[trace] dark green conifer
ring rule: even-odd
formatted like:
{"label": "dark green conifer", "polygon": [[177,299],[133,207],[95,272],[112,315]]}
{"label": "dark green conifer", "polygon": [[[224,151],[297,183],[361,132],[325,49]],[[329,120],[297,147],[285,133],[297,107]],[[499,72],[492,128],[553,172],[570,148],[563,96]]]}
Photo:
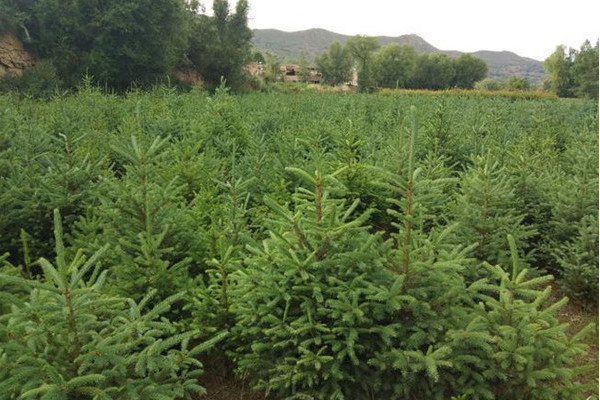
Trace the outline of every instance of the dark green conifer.
{"label": "dark green conifer", "polygon": [[[336,185],[335,174],[323,175],[317,171],[313,176],[302,170],[289,168],[290,172],[296,174],[311,190],[300,187],[293,196],[293,204],[282,206],[266,196],[265,201],[272,211],[272,220],[268,238],[259,246],[247,248],[251,254],[245,261],[246,266],[235,273],[236,288],[232,309],[236,316],[236,332],[240,345],[234,354],[241,372],[248,373],[254,378],[256,386],[283,398],[301,396],[322,399],[367,398],[374,377],[372,369],[364,362],[375,348],[384,344],[380,337],[394,335],[393,331],[377,324],[392,300],[399,304],[404,301],[400,296],[389,300],[387,306],[384,299],[373,299],[395,278],[383,267],[385,247],[379,235],[371,235],[363,224],[369,214],[354,215],[358,202],[348,205],[344,200],[332,198],[332,191]],[[401,279],[394,286],[401,287]],[[396,290],[390,296],[399,296]]]}
{"label": "dark green conifer", "polygon": [[453,329],[447,333],[453,341],[453,348],[459,353],[454,356],[454,365],[460,373],[455,384],[458,391],[474,399],[520,400],[563,399],[583,399],[584,386],[576,378],[578,374],[590,366],[575,367],[577,357],[586,352],[587,347],[579,342],[594,327],[592,323],[571,338],[566,335],[567,324],[558,322],[556,312],[569,300],[565,298],[555,303],[550,302],[551,286],[539,289],[552,280],[552,275],[529,278],[529,271],[519,258],[515,240],[509,234],[508,239],[511,256],[512,271],[508,272],[499,266],[484,265],[491,273],[493,286],[487,286],[478,296],[482,301],[474,308],[471,322],[465,328]]}
{"label": "dark green conifer", "polygon": [[200,333],[196,331],[177,332],[173,324],[162,316],[174,303],[182,299],[184,293],[174,294],[152,307],[147,306],[155,291],[151,291],[138,302],[122,297],[107,296],[101,291],[109,271],[101,269],[97,262],[107,250],[107,245],[87,259],[80,250],[72,260],[67,260],[63,240],[62,224],[57,210],[55,210],[56,259],[54,263],[42,258],[37,262],[44,273],[41,280],[27,279],[0,273],[0,282],[16,285],[29,291],[27,297],[10,299],[11,311],[0,316],[0,392],[5,398],[40,399],[159,399],[190,398],[204,391],[195,378],[202,373],[202,365],[194,356],[209,346],[210,342],[190,348],[190,340]]}
{"label": "dark green conifer", "polygon": [[109,284],[118,293],[139,300],[148,289],[157,289],[157,299],[164,299],[189,285],[189,269],[190,260],[187,256],[187,250],[193,242],[189,228],[186,203],[180,194],[181,186],[175,177],[166,181],[161,173],[169,153],[167,149],[168,137],[149,138],[135,134],[129,137],[129,141],[112,147],[123,171],[116,168],[115,172],[123,176],[107,179],[102,183],[100,199],[101,205],[80,219],[73,241],[74,245],[93,250],[100,243],[110,244],[112,249],[107,261],[114,265]]}
{"label": "dark green conifer", "polygon": [[538,233],[530,226],[523,225],[524,214],[515,208],[516,201],[514,192],[513,183],[505,173],[503,167],[489,156],[473,156],[472,163],[462,174],[460,178],[460,191],[454,211],[455,220],[459,223],[456,239],[458,243],[477,243],[477,247],[473,250],[473,255],[479,262],[486,261],[492,264],[509,265],[510,251],[507,246],[505,238],[507,234],[512,234],[521,253],[525,247],[525,240]]}

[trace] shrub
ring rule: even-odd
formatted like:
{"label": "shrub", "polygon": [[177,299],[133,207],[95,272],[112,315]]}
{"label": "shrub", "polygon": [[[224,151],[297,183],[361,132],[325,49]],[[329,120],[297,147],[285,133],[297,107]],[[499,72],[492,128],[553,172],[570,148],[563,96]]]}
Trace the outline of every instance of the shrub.
{"label": "shrub", "polygon": [[0,92],[4,92],[13,91],[18,93],[23,96],[39,99],[48,99],[57,93],[63,86],[61,79],[57,75],[56,69],[50,61],[42,60],[35,64],[32,68],[25,70],[22,76],[18,77],[7,75],[0,78]]}

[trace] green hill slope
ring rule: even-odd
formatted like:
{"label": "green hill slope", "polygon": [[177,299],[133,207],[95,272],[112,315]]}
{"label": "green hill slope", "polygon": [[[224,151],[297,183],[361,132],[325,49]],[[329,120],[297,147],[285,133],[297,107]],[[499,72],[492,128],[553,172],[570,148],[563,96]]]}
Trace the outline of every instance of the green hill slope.
{"label": "green hill slope", "polygon": [[[274,29],[255,29],[253,43],[255,48],[265,51],[271,51],[285,61],[297,60],[303,51],[308,60],[312,60],[327,49],[332,42],[337,41],[343,44],[352,36],[340,34],[317,28],[295,32],[287,32]],[[489,68],[488,77],[496,79],[503,80],[512,75],[525,78],[535,85],[540,83],[544,77],[544,71],[542,62],[521,56],[508,51],[483,51],[470,53],[481,58],[487,62]],[[464,52],[439,50],[419,36],[414,34],[395,37],[383,36],[376,37],[381,45],[392,43],[407,44],[413,46],[418,53],[443,53],[455,58]]]}

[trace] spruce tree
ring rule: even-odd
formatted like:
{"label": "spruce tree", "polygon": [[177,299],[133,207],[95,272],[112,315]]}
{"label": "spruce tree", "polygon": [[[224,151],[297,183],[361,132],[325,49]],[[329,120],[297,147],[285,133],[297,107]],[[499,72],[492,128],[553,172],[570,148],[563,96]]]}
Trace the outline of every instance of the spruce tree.
{"label": "spruce tree", "polygon": [[567,324],[557,321],[557,311],[569,300],[565,298],[555,303],[550,302],[551,286],[540,289],[553,279],[551,275],[529,278],[530,272],[519,258],[515,239],[509,235],[508,239],[511,256],[511,269],[509,273],[499,266],[484,265],[491,273],[493,286],[487,285],[477,296],[481,301],[473,310],[473,319],[465,328],[450,330],[447,335],[453,340],[453,348],[459,353],[454,358],[454,363],[460,373],[454,383],[459,391],[474,399],[520,400],[563,399],[583,399],[585,386],[576,379],[579,373],[590,366],[575,367],[577,357],[586,352],[587,348],[580,340],[594,328],[592,323],[571,338],[566,335]]}
{"label": "spruce tree", "polygon": [[[248,247],[250,255],[245,261],[246,267],[235,272],[235,287],[232,309],[236,317],[235,333],[241,344],[233,354],[241,372],[249,374],[254,379],[256,387],[264,389],[280,398],[308,397],[322,399],[368,398],[374,376],[371,368],[364,362],[375,348],[384,344],[380,337],[393,336],[393,331],[378,325],[377,321],[385,311],[384,299],[376,298],[394,277],[383,267],[385,248],[379,235],[371,235],[363,224],[369,214],[354,215],[358,202],[348,204],[345,200],[333,198],[332,192],[337,185],[336,174],[323,175],[317,171],[313,176],[300,169],[287,169],[301,178],[310,189],[299,187],[293,196],[293,204],[282,206],[266,196],[265,201],[273,213],[269,236],[261,245]],[[386,297],[397,296],[393,301],[399,303],[405,301],[395,292]],[[401,286],[401,280],[397,280],[395,287]]]}
{"label": "spruce tree", "polygon": [[387,286],[386,290],[405,301],[396,304],[379,323],[387,323],[387,327],[393,334],[387,340],[386,346],[376,350],[368,363],[378,370],[377,392],[379,398],[398,398],[407,399],[420,398],[443,399],[452,395],[451,386],[455,371],[452,356],[452,347],[444,333],[449,329],[469,322],[467,309],[472,301],[463,278],[465,267],[470,260],[467,256],[474,246],[455,245],[452,240],[456,226],[450,225],[438,213],[447,214],[447,188],[453,181],[443,161],[434,157],[417,164],[415,147],[418,137],[418,125],[416,108],[412,107],[406,132],[408,136],[408,154],[399,173],[386,172],[382,176],[384,185],[390,188],[396,196],[390,199],[391,206],[388,212],[394,219],[393,225],[396,230],[392,235],[393,248],[388,256],[386,267],[403,283],[399,286]]}
{"label": "spruce tree", "polygon": [[590,215],[582,218],[577,225],[578,230],[576,236],[569,241],[556,248],[554,254],[561,268],[561,273],[560,284],[565,293],[586,304],[593,304],[598,305],[598,282],[599,260],[598,254],[599,242],[599,228],[598,216]]}
{"label": "spruce tree", "polygon": [[249,188],[256,179],[243,180],[237,179],[226,182],[216,181],[217,185],[222,191],[218,204],[212,206],[210,216],[211,221],[207,232],[210,242],[210,259],[206,260],[207,267],[203,275],[198,277],[199,286],[192,290],[193,302],[190,306],[193,319],[203,325],[230,328],[233,324],[234,317],[231,311],[232,299],[232,286],[236,284],[233,277],[235,272],[239,269],[245,254],[244,245],[252,242],[248,226],[248,204],[250,197]]}
{"label": "spruce tree", "polygon": [[[115,293],[130,296],[138,301],[150,288],[158,290],[156,298],[162,299],[189,286],[189,269],[190,260],[187,255],[187,249],[193,242],[189,228],[186,205],[180,193],[181,186],[176,177],[165,181],[162,169],[167,161],[169,137],[148,138],[138,133],[130,136],[128,142],[113,145],[113,157],[119,162],[113,167],[115,173],[123,175],[103,181],[100,190],[100,205],[80,219],[72,241],[74,245],[92,251],[101,243],[109,243],[112,248],[108,258],[109,263],[115,265],[108,283]],[[135,127],[127,126],[126,131],[135,131]],[[127,123],[136,124],[135,119]]]}
{"label": "spruce tree", "polygon": [[[471,248],[455,245],[449,240],[453,228],[431,222],[431,207],[443,196],[444,179],[423,179],[415,165],[413,150],[417,126],[413,110],[406,175],[384,174],[386,185],[398,193],[392,213],[397,230],[388,241],[382,242],[379,234],[371,235],[363,224],[369,213],[356,214],[357,201],[347,210],[343,200],[334,198],[336,180],[289,167],[312,191],[300,186],[294,195],[292,206],[283,207],[266,197],[275,216],[273,228],[261,247],[250,247],[251,255],[236,275],[238,284],[233,310],[237,318],[236,331],[243,343],[234,354],[241,371],[255,378],[258,387],[273,391],[278,397],[293,398],[304,396],[321,399],[420,398],[446,398],[453,393],[451,383],[455,378],[450,342],[444,332],[469,321],[468,308],[472,301],[461,275]],[[480,284],[469,290],[475,293]]]}
{"label": "spruce tree", "polygon": [[189,398],[204,391],[195,378],[202,373],[202,364],[193,357],[213,343],[204,343],[191,348],[190,341],[200,333],[196,331],[177,332],[173,324],[162,316],[174,303],[182,299],[184,293],[174,294],[152,307],[147,307],[154,291],[150,292],[138,302],[123,297],[107,296],[102,292],[108,271],[99,267],[98,261],[107,250],[107,245],[87,259],[80,250],[71,261],[66,258],[63,240],[63,230],[59,212],[55,210],[55,226],[56,258],[54,264],[42,257],[38,263],[44,274],[40,280],[27,279],[0,273],[0,282],[12,284],[27,289],[28,295],[24,298],[12,298],[10,302],[11,310],[0,317],[0,391],[6,398],[37,399],[160,399]]}
{"label": "spruce tree", "polygon": [[480,262],[486,261],[492,264],[508,265],[510,254],[505,238],[508,233],[512,234],[522,255],[527,239],[538,233],[530,226],[523,225],[524,216],[519,210],[515,209],[516,201],[512,182],[504,172],[504,168],[489,155],[485,156],[473,156],[471,165],[460,175],[460,190],[454,211],[454,218],[459,224],[456,239],[459,243],[478,243],[472,255]]}
{"label": "spruce tree", "polygon": [[52,210],[57,207],[64,211],[64,219],[70,223],[84,211],[87,205],[95,202],[95,189],[102,178],[107,175],[102,160],[93,158],[83,144],[86,134],[65,134],[59,131],[55,135],[41,131],[42,127],[33,124],[30,132],[12,131],[13,137],[0,152],[1,158],[7,163],[1,167],[0,196],[0,207],[6,211],[0,216],[0,231],[4,232],[0,240],[0,245],[3,250],[8,251],[13,262],[23,257],[21,240],[21,230],[25,231],[28,238],[28,250],[33,257],[48,256],[53,248],[53,236],[44,228],[52,223]]}

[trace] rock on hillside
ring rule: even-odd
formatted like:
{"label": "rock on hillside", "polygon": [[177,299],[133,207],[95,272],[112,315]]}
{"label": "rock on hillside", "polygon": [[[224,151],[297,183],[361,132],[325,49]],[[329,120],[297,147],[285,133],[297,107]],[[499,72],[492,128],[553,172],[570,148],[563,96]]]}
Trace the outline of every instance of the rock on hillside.
{"label": "rock on hillside", "polygon": [[13,32],[4,32],[0,34],[0,75],[9,74],[16,76],[22,75],[23,71],[34,65],[34,58],[26,51],[21,42]]}

